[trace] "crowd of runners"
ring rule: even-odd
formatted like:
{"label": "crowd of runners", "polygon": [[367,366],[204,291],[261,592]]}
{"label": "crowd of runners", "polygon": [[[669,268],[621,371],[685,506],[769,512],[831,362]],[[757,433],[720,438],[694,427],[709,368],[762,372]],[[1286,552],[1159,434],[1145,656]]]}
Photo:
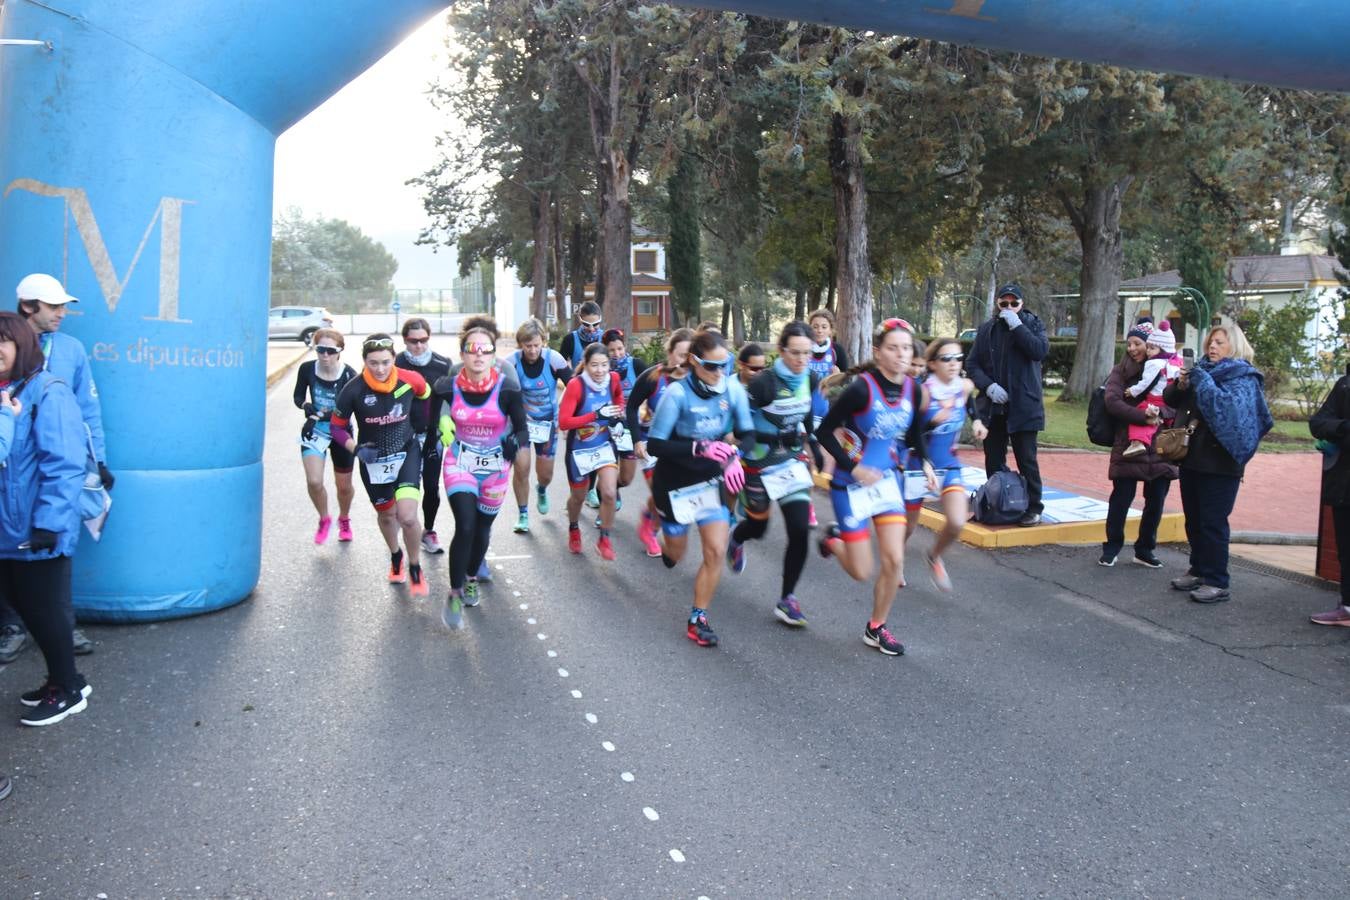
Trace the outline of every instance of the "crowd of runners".
{"label": "crowd of runners", "polygon": [[594,524],[594,554],[607,563],[619,556],[611,536],[617,513],[640,468],[646,487],[637,533],[646,555],[673,569],[688,553],[695,533],[701,550],[686,626],[686,636],[704,648],[718,645],[709,615],[723,571],[743,573],[754,541],[766,535],[775,506],[788,536],[774,616],[787,626],[804,628],[808,616],[796,594],[817,522],[813,471],[829,478],[830,521],[816,541],[816,550],[858,582],[874,578],[872,611],[861,632],[864,643],[892,656],[905,649],[885,623],[903,578],[904,550],[925,497],[937,497],[953,526],[943,531],[925,561],[937,589],[953,590],[942,556],[965,520],[966,493],[955,448],[976,389],[962,374],[962,349],[956,339],[938,339],[923,348],[904,319],[885,319],[872,334],[873,360],[852,368],[833,338],[833,315],[824,310],[785,325],[771,351],[750,343],[735,355],[712,323],[668,334],[661,362],[640,371],[621,330],[604,327],[599,306],[587,302],[557,351],[547,345],[547,330],[533,318],[520,325],[510,354],[498,354],[499,331],[490,316],[469,317],[458,337],[460,364],[429,350],[430,324],[414,317],[403,324],[401,353],[392,335],[373,333],[362,342],[360,373],[340,362],[344,337],[324,329],[313,338],[317,359],[299,367],[293,400],[305,415],[300,440],[305,475],[318,520],[314,543],[326,543],[334,523],[324,482],[324,457],[331,456],[337,490],[337,541],[351,541],[352,471],[357,468],[390,555],[388,579],[419,599],[430,594],[425,559],[446,551],[434,529],[443,491],[454,522],[442,619],[451,630],[464,628],[464,608],[478,605],[493,525],[509,493],[516,501],[515,533],[529,534],[532,514],[550,514],[549,491],[559,453],[567,484],[567,547],[576,556],[590,553],[584,533]]}

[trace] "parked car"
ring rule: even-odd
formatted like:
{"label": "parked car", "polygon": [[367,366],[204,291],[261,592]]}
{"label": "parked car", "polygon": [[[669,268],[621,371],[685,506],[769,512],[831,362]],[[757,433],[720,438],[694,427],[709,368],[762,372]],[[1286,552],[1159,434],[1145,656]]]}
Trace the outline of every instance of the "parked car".
{"label": "parked car", "polygon": [[1064,326],[1058,328],[1056,331],[1055,336],[1059,338],[1076,338],[1078,335],[1078,326]]}
{"label": "parked car", "polygon": [[330,313],[323,307],[295,306],[272,307],[269,311],[269,339],[298,339],[307,344],[311,343],[314,334],[319,328],[333,327],[334,321]]}
{"label": "parked car", "polygon": [[977,335],[979,329],[972,328],[961,330],[958,336],[958,340],[963,341],[973,341]]}

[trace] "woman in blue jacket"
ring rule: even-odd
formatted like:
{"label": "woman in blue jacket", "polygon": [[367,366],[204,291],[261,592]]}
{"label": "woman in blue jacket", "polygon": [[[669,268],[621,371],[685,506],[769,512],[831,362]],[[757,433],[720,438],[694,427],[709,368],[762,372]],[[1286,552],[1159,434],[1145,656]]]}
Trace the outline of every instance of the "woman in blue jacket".
{"label": "woman in blue jacket", "polygon": [[54,724],[86,707],[91,688],[75,668],[71,624],[64,611],[70,607],[71,561],[77,542],[80,523],[78,500],[84,483],[86,448],[81,413],[70,388],[43,369],[43,354],[31,327],[16,313],[0,313],[0,387],[21,403],[23,412],[14,419],[9,455],[0,468],[0,595],[16,610],[45,657],[48,675],[45,685],[20,697],[28,710],[20,722],[34,726]]}

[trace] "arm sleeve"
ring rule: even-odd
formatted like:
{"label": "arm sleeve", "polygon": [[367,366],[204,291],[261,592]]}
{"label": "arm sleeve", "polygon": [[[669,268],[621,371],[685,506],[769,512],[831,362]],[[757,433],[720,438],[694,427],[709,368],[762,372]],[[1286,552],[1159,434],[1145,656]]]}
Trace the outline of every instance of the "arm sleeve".
{"label": "arm sleeve", "polygon": [[575,334],[569,330],[560,343],[560,353],[564,359],[569,363],[573,356],[573,347],[575,340]]}
{"label": "arm sleeve", "polygon": [[399,368],[397,370],[399,379],[409,385],[413,390],[415,397],[420,400],[428,400],[431,395],[431,388],[421,374],[411,370]]}
{"label": "arm sleeve", "polygon": [[298,408],[303,408],[306,401],[308,391],[309,381],[308,373],[312,367],[312,363],[308,362],[302,364],[298,367],[295,387],[293,393],[293,399],[294,405]]}
{"label": "arm sleeve", "polygon": [[83,488],[87,453],[85,438],[87,422],[82,421],[80,408],[65,385],[53,384],[45,390],[38,403],[34,431],[38,484],[37,498],[31,527],[62,534],[78,529],[78,501]]}
{"label": "arm sleeve", "polygon": [[88,359],[80,347],[75,355],[76,361],[71,389],[74,393],[84,423],[88,428],[92,439],[97,463],[106,463],[106,451],[100,403]]}
{"label": "arm sleeve", "polygon": [[529,438],[527,421],[522,394],[519,390],[504,387],[498,396],[500,408],[510,419],[513,433],[519,447],[529,447]]}
{"label": "arm sleeve", "polygon": [[355,379],[348,381],[338,393],[335,402],[335,406],[330,417],[330,430],[333,441],[344,448],[349,441],[355,440],[350,428],[350,419],[355,390],[353,386],[361,383]]}
{"label": "arm sleeve", "polygon": [[640,411],[642,406],[654,392],[657,379],[653,373],[657,366],[653,366],[642,373],[638,378],[628,398],[626,406],[626,423],[629,431],[635,435],[640,434]]}
{"label": "arm sleeve", "polygon": [[816,435],[823,449],[835,459],[840,469],[846,472],[851,472],[855,465],[833,433],[836,429],[844,426],[852,416],[866,408],[869,391],[865,380],[857,376],[839,395],[831,405],[819,425]]}
{"label": "arm sleeve", "polygon": [[662,395],[650,427],[648,442],[648,452],[659,457],[692,457],[694,442],[689,439],[676,437],[674,431],[682,408],[684,394],[686,389],[683,384],[677,381],[670,384]]}
{"label": "arm sleeve", "polygon": [[846,351],[836,342],[832,342],[835,352],[836,366],[840,372],[846,372],[850,367],[850,361]]}
{"label": "arm sleeve", "polygon": [[732,403],[732,432],[742,448],[748,448],[753,446],[755,442],[755,428],[749,405],[747,393],[742,389],[736,391]]}
{"label": "arm sleeve", "polygon": [[549,364],[554,375],[565,386],[573,378],[575,373],[565,357],[550,348],[546,348]]}
{"label": "arm sleeve", "polygon": [[559,428],[563,430],[573,430],[594,423],[597,414],[593,411],[578,416],[576,412],[580,405],[582,381],[578,378],[571,381],[566,386],[559,408]]}

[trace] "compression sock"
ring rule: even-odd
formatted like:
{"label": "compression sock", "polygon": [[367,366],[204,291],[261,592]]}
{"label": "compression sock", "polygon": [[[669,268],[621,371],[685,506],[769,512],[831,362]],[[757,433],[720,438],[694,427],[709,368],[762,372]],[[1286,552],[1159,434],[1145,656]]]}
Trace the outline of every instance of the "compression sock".
{"label": "compression sock", "polygon": [[694,623],[700,615],[706,615],[706,609],[695,607],[691,607],[691,611],[689,619],[689,623]]}

